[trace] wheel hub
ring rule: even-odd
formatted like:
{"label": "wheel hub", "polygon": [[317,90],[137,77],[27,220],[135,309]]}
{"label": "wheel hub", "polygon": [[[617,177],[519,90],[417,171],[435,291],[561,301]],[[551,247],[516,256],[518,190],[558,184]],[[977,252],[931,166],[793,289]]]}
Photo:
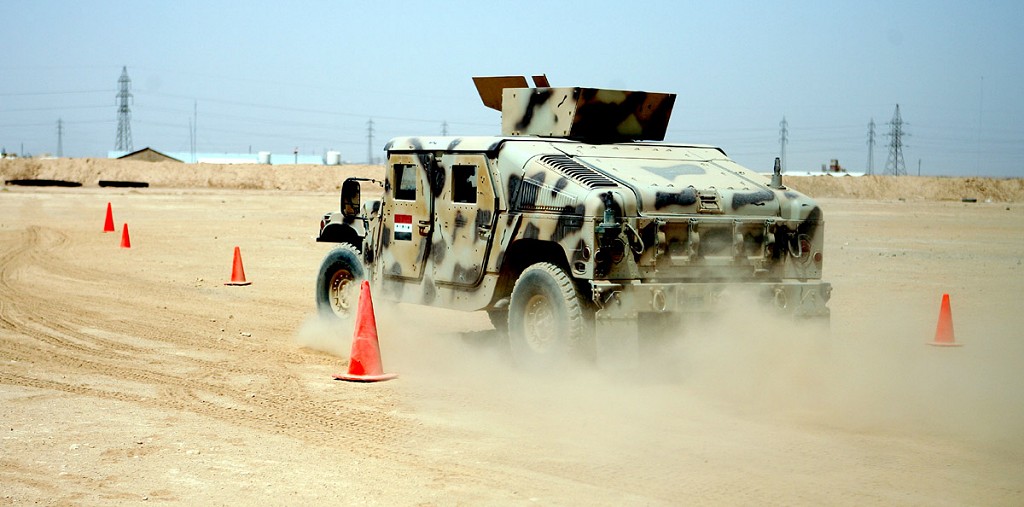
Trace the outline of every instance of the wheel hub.
{"label": "wheel hub", "polygon": [[347,269],[341,269],[334,273],[330,281],[328,293],[331,307],[336,314],[344,316],[350,312],[351,306],[351,283],[354,279],[353,275]]}
{"label": "wheel hub", "polygon": [[547,297],[537,293],[531,297],[526,304],[523,318],[525,342],[535,351],[543,352],[549,349],[554,341],[554,336],[557,331],[557,324],[555,316]]}

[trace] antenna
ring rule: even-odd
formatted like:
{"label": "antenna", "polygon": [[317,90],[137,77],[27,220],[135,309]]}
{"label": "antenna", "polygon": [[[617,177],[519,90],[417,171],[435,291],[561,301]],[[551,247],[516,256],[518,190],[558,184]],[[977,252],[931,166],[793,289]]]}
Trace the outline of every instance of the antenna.
{"label": "antenna", "polygon": [[129,102],[132,98],[130,91],[131,81],[127,73],[126,66],[124,66],[118,81],[119,85],[119,93],[117,94],[118,104],[118,125],[115,146],[115,151],[134,151],[130,123],[131,115],[129,106]]}
{"label": "antenna", "polygon": [[780,123],[780,153],[781,169],[784,173],[786,165],[786,146],[788,142],[788,123],[784,115],[784,117]]}

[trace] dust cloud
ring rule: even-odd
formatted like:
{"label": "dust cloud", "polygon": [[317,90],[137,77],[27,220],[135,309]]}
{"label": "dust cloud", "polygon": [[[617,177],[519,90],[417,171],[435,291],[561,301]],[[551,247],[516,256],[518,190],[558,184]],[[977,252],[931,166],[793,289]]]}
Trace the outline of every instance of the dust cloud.
{"label": "dust cloud", "polygon": [[[734,302],[703,331],[687,333],[675,348],[687,372],[683,384],[701,395],[728,402],[738,410],[801,419],[808,422],[859,431],[883,430],[893,432],[949,434],[988,443],[1011,444],[1024,451],[1020,432],[1024,427],[1024,379],[1014,371],[1022,348],[1012,340],[980,340],[958,349],[926,346],[934,337],[934,316],[916,318],[897,308],[875,308],[870,317],[853,323],[833,321],[831,331],[824,332],[814,325],[800,325],[773,315],[761,306]],[[997,325],[981,334],[995,337],[1008,332]],[[918,323],[931,320],[932,328],[922,328]]]}
{"label": "dust cloud", "polygon": [[351,346],[351,337],[353,333],[353,322],[332,318],[325,317],[321,315],[313,315],[306,319],[296,333],[296,342],[299,346],[333,355],[347,360],[350,354]]}
{"label": "dust cloud", "polygon": [[1018,359],[1024,356],[1024,348],[1001,323],[993,323],[989,329],[974,331],[978,337],[989,337],[958,348],[929,347],[926,343],[933,340],[937,315],[915,316],[900,308],[874,308],[856,322],[842,322],[833,317],[830,331],[812,324],[804,326],[773,314],[770,310],[749,301],[732,301],[725,305],[726,310],[697,330],[688,329],[672,350],[683,370],[682,385],[698,395],[728,405],[731,410],[757,417],[778,418],[858,432],[895,434],[926,434],[950,436],[993,447],[1008,447],[1024,453],[1024,378],[1018,372]]}
{"label": "dust cloud", "polygon": [[[657,446],[661,433],[720,418],[766,424],[830,428],[860,434],[949,436],[986,447],[1024,454],[1024,383],[1014,364],[1024,351],[1010,339],[981,340],[959,348],[928,347],[935,330],[919,326],[935,316],[914,319],[899,309],[876,309],[873,318],[824,326],[801,324],[742,297],[723,299],[722,311],[672,329],[675,336],[643,354],[639,368],[605,372],[590,364],[569,363],[549,372],[525,372],[513,366],[504,339],[492,328],[483,312],[470,314],[406,305],[376,305],[384,369],[402,374],[402,392],[425,413],[445,413],[449,423],[496,426],[532,445],[570,445],[578,453],[595,444],[625,452],[641,443]],[[337,328],[314,322],[305,325],[299,339],[309,346],[345,357],[348,340],[339,349]],[[999,335],[1011,332],[996,325],[986,334]],[[330,346],[319,335],[333,337]]]}

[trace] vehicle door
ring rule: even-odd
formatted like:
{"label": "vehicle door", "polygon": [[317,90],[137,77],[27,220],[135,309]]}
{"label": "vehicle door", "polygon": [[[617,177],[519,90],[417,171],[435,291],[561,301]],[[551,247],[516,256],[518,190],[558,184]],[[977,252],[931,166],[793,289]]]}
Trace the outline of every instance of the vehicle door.
{"label": "vehicle door", "polygon": [[433,204],[430,181],[434,165],[434,156],[427,154],[391,154],[388,160],[385,191],[384,206],[382,210],[383,229],[381,236],[380,272],[385,279],[396,279],[400,281],[417,281],[422,278],[429,247],[429,241],[433,228]]}
{"label": "vehicle door", "polygon": [[488,167],[488,160],[484,154],[461,153],[449,153],[443,155],[437,169],[444,178],[437,178],[441,185],[434,204],[434,226],[430,256],[433,278],[436,283],[464,286],[475,286],[482,278],[495,220],[495,192]]}

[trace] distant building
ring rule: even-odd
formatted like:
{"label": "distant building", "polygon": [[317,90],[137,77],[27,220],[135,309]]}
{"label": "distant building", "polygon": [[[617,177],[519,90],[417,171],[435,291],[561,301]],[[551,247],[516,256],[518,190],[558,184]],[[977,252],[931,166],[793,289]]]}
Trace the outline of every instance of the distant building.
{"label": "distant building", "polygon": [[[292,153],[274,153],[266,152],[237,154],[233,153],[220,153],[160,152],[147,147],[132,153],[127,153],[123,151],[108,151],[108,158],[115,159],[147,160],[152,161],[173,161],[189,163],[224,164],[260,164],[283,165],[299,164],[314,165],[337,165],[341,164],[339,152],[329,151],[324,155],[308,155]],[[154,159],[135,157],[144,152],[149,152],[159,157]]]}
{"label": "distant building", "polygon": [[182,162],[182,160],[168,155],[148,147],[142,149],[115,157],[110,157],[125,160],[134,160],[152,162]]}

